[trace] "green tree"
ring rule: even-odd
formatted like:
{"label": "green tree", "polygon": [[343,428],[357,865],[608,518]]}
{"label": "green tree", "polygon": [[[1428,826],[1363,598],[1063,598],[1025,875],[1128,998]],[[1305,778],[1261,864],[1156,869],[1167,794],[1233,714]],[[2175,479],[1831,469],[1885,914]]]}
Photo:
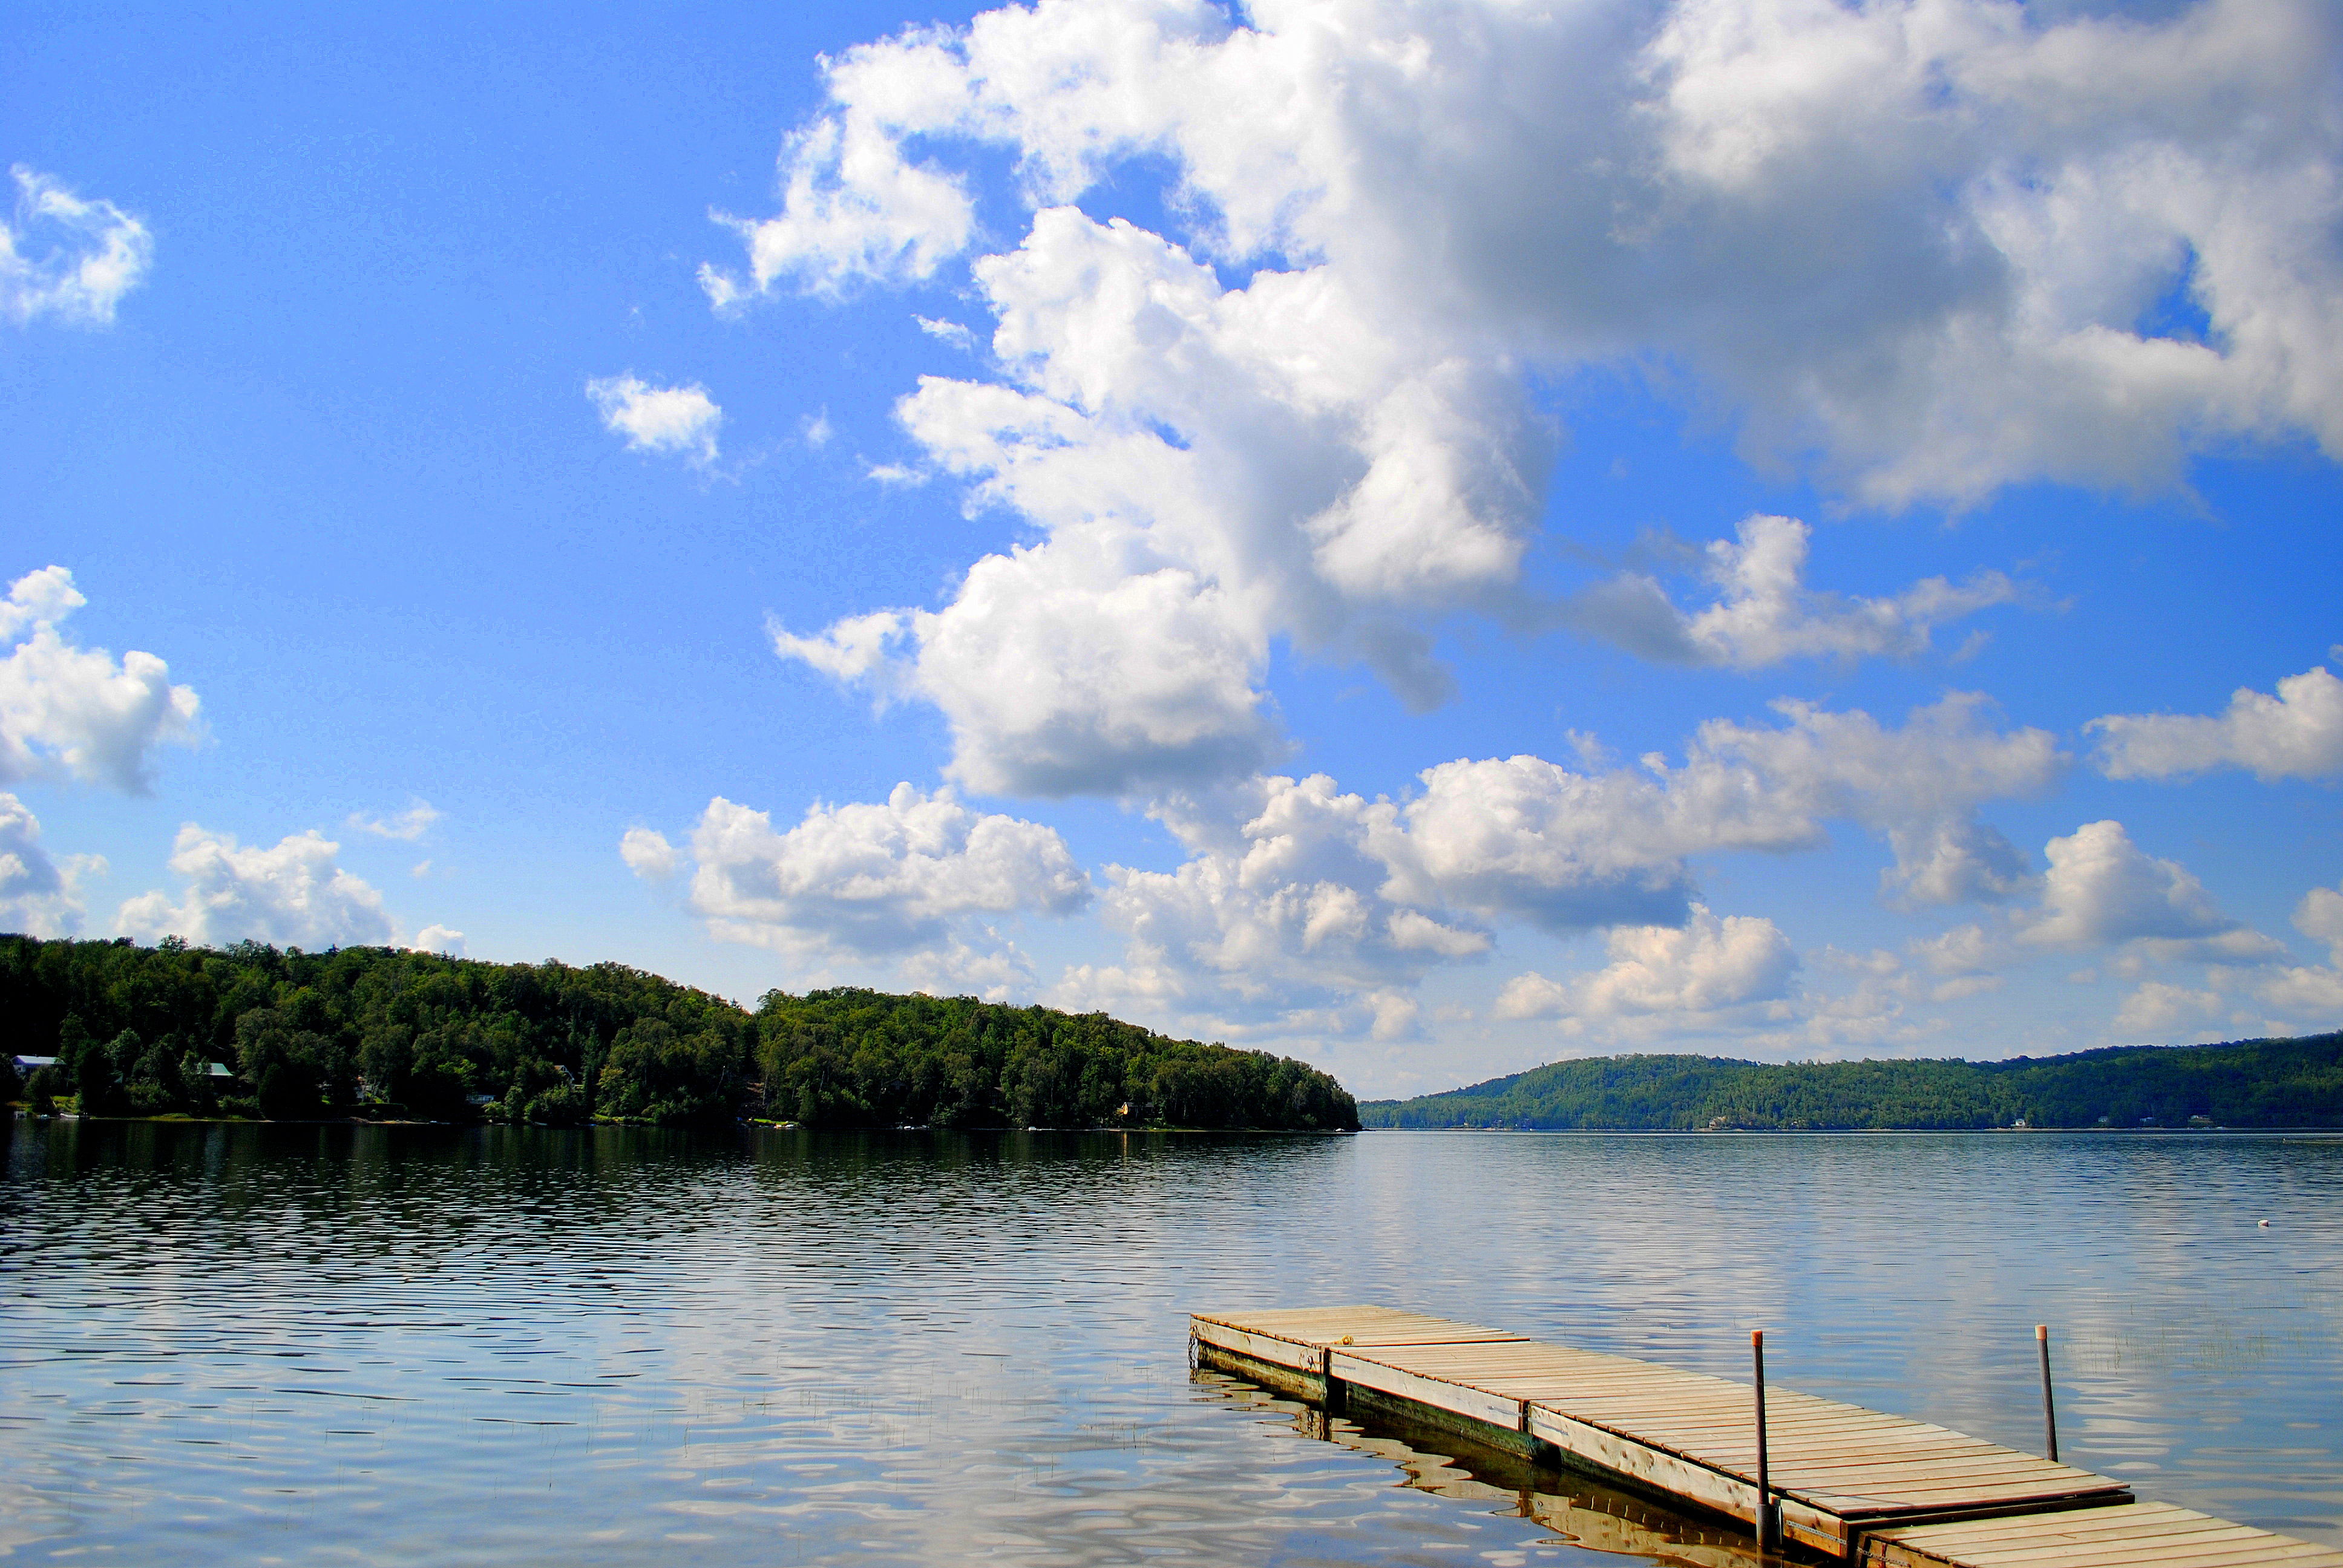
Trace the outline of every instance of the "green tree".
{"label": "green tree", "polygon": [[190,1109],[196,1101],[184,1076],[183,1059],[186,1053],[176,1035],[166,1035],[150,1046],[139,1046],[136,1033],[126,1030],[110,1050],[129,1112],[148,1117]]}
{"label": "green tree", "polygon": [[644,1019],[626,1028],[613,1040],[598,1078],[596,1096],[604,1114],[622,1119],[645,1121],[666,1126],[705,1125],[731,1120],[745,1082],[736,1045],[712,1029],[683,1036],[665,1019]]}
{"label": "green tree", "polygon": [[249,1010],[236,1021],[236,1040],[239,1074],[251,1088],[263,1115],[272,1119],[310,1119],[327,1111],[333,1042],[317,1031],[297,1028],[288,1013],[264,1007]]}
{"label": "green tree", "polygon": [[[0,936],[0,1035],[23,1054],[55,1054],[69,1070],[48,1079],[50,1093],[86,1091],[92,1111],[334,1115],[370,1101],[423,1117],[569,1122],[593,1117],[686,1123],[764,1113],[819,1126],[1212,1126],[1300,1129],[1354,1126],[1355,1102],[1328,1076],[1291,1060],[1160,1036],[1106,1017],[850,989],[764,998],[754,1019],[731,1002],[622,965],[494,964],[390,949],[347,948],[317,954],[244,941],[223,949]],[[213,1079],[216,1062],[234,1063],[236,1079]]]}
{"label": "green tree", "polygon": [[55,1097],[67,1091],[67,1080],[55,1063],[39,1066],[28,1076],[25,1087],[25,1097],[30,1110],[36,1115],[53,1114]]}
{"label": "green tree", "polygon": [[[119,1063],[126,1058],[135,1060],[142,1048],[135,1031],[125,1030],[107,1044],[101,1045],[84,1030],[62,1039],[59,1063],[68,1072],[83,1115],[99,1116],[120,1114],[127,1106]],[[67,1022],[79,1023],[77,1017]]]}

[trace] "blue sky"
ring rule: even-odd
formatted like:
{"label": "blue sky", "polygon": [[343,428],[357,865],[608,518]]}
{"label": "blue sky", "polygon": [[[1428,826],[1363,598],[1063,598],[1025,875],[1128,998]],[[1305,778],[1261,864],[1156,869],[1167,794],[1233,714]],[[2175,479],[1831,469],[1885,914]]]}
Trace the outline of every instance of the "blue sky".
{"label": "blue sky", "polygon": [[1707,0],[1556,6],[1098,3],[984,12],[709,7],[656,16],[409,7],[396,17],[17,8],[0,57],[0,157],[15,169],[0,272],[0,926],[51,933],[417,944],[499,960],[620,960],[737,996],[846,981],[1036,1000],[1308,1056],[1369,1093],[1433,1089],[1572,1053],[1678,1049],[1768,1058],[2015,1053],[2332,1028],[2343,1018],[2343,176],[2336,23],[2316,4],[2105,6]]}

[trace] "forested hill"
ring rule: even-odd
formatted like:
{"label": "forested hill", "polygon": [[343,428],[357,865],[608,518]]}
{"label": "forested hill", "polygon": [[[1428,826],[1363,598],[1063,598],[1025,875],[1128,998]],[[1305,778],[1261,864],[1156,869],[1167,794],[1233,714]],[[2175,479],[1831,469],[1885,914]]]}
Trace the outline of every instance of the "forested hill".
{"label": "forested hill", "polygon": [[[1104,1016],[855,990],[767,994],[757,1011],[625,966],[501,965],[392,949],[350,948],[313,954],[248,942],[224,949],[0,936],[0,1100],[99,1115],[238,1115],[295,1120],[347,1116],[577,1124],[603,1119],[689,1126],[761,1117],[826,1127],[1144,1127],[1346,1131],[1358,1128],[1354,1099],[1329,1076],[1292,1059],[1163,1037]],[[20,1081],[15,1056],[57,1058]]]}
{"label": "forested hill", "polygon": [[2113,1048],[2056,1057],[1992,1061],[1877,1060],[1781,1065],[1694,1056],[1639,1055],[1568,1060],[1451,1091],[1402,1101],[1368,1101],[1359,1108],[1363,1125],[1388,1128],[1507,1127],[1589,1131],[1983,1129],[2024,1123],[2036,1128],[2141,1127],[2326,1128],[2343,1126],[2343,1033],[2200,1046]]}

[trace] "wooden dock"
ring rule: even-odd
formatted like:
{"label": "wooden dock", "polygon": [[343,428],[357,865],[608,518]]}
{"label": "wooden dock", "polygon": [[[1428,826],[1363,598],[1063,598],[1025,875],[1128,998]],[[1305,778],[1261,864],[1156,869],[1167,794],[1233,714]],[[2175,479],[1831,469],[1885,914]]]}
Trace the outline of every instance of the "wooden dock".
{"label": "wooden dock", "polygon": [[[1682,1507],[1751,1522],[1760,1503],[1751,1385],[1639,1361],[1537,1342],[1510,1332],[1382,1307],[1360,1306],[1192,1314],[1192,1335],[1199,1362],[1335,1410],[1439,1428],[1538,1462],[1587,1470]],[[1768,1486],[1785,1541],[1824,1558],[1879,1568],[2235,1568],[2268,1563],[2296,1568],[2343,1568],[2343,1553],[2133,1497],[2125,1483],[1927,1423],[1777,1388],[1767,1389]]]}

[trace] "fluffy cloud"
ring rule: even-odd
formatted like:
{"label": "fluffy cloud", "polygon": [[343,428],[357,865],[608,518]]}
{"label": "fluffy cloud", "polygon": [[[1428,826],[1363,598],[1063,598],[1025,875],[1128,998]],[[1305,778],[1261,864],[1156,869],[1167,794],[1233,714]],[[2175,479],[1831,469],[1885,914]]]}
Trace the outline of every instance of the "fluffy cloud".
{"label": "fluffy cloud", "polygon": [[1890,730],[1859,710],[1834,713],[1795,701],[1775,704],[1790,723],[1762,729],[1718,720],[1704,724],[1687,769],[1686,791],[1697,780],[1700,798],[1721,807],[1765,799],[1773,815],[1852,820],[1886,834],[1896,860],[1883,880],[1888,894],[1911,904],[2003,900],[2030,884],[2029,868],[2023,853],[1974,813],[1984,801],[2041,795],[2063,778],[2069,763],[2049,733],[2036,729],[1994,730],[1983,722],[1990,703],[1979,694],[1956,693],[1912,713],[1902,729]]}
{"label": "fluffy cloud", "polygon": [[2040,910],[2022,921],[2021,939],[2038,947],[2069,950],[2132,943],[2162,959],[2200,958],[2214,961],[2258,962],[2283,953],[2275,942],[2221,913],[2199,880],[2178,863],[2148,856],[2136,846],[2119,822],[2105,820],[2083,825],[2072,835],[2049,840]]}
{"label": "fluffy cloud", "polygon": [[0,609],[0,638],[15,645],[0,666],[0,785],[27,779],[65,777],[109,784],[133,794],[151,791],[151,750],[165,743],[193,744],[197,739],[198,699],[190,687],[171,685],[164,659],[133,649],[117,661],[106,650],[78,648],[60,631],[60,622],[86,602],[65,568],[51,566],[15,580]]}
{"label": "fluffy cloud", "polygon": [[2200,983],[2194,986],[2167,978],[2147,978],[2127,995],[2113,1023],[2119,1037],[2153,1040],[2233,1038],[2258,1033],[2277,1034],[2332,1028],[2343,1010],[2343,891],[2318,887],[2305,896],[2293,913],[2296,929],[2329,947],[2328,964],[2294,965],[2278,945],[2254,934],[2221,933],[2211,945],[2146,941],[2149,956],[2204,960]]}
{"label": "fluffy cloud", "polygon": [[914,321],[924,333],[960,349],[973,352],[976,347],[974,334],[966,326],[953,321],[915,315]]}
{"label": "fluffy cloud", "polygon": [[588,381],[585,391],[598,408],[607,429],[626,437],[628,449],[658,455],[679,455],[699,467],[712,465],[718,457],[718,433],[723,419],[722,411],[701,384],[659,388],[630,374]]}
{"label": "fluffy cloud", "polygon": [[1267,650],[1230,626],[1225,595],[1177,568],[1145,570],[1097,533],[980,560],[968,573],[954,604],[943,611],[882,612],[842,622],[812,638],[774,630],[776,650],[841,678],[869,682],[883,699],[911,695],[934,702],[949,719],[956,743],[951,777],[980,793],[1051,796],[1152,792],[1251,771],[1282,749],[1254,680]]}
{"label": "fluffy cloud", "polygon": [[[108,201],[81,198],[53,178],[18,164],[11,169],[17,194],[15,224],[0,223],[0,316],[21,326],[44,316],[72,325],[102,327],[112,324],[119,300],[142,282],[152,260],[153,238],[143,224]],[[27,254],[25,246],[38,240],[47,242],[40,254]]]}
{"label": "fluffy cloud", "polygon": [[[2280,1032],[2283,1027],[2330,1029],[2343,1013],[2343,963],[2322,966],[2288,966],[2250,972],[2247,977],[2250,997],[2279,1025],[2270,1032]],[[2227,981],[2234,977],[2217,975]]]}
{"label": "fluffy cloud", "polygon": [[[768,814],[718,798],[710,802],[692,834],[690,905],[719,939],[763,945],[799,956],[870,960],[914,958],[951,974],[981,972],[989,957],[1008,951],[1006,939],[981,923],[982,915],[1070,914],[1089,902],[1091,886],[1055,830],[1028,821],[971,810],[943,789],[928,795],[904,782],[884,802],[815,806],[789,830],[777,833]],[[657,834],[635,829],[620,850],[639,876],[671,873],[675,851]]]}
{"label": "fluffy cloud", "polygon": [[672,878],[678,868],[678,851],[666,837],[654,829],[639,826],[628,829],[622,837],[619,850],[621,859],[637,876],[646,880],[663,881]]}
{"label": "fluffy cloud", "polygon": [[[824,293],[934,278],[980,237],[969,168],[1008,154],[1031,221],[1019,246],[970,260],[967,281],[993,315],[996,379],[925,378],[898,411],[929,466],[1039,528],[1037,544],[982,560],[943,610],[902,614],[870,678],[940,707],[956,734],[955,776],[979,789],[1120,790],[1192,786],[1204,759],[1240,771],[1265,748],[1257,675],[1272,638],[1370,663],[1411,704],[1436,703],[1449,689],[1425,628],[1454,609],[1534,619],[1518,568],[1544,506],[1552,434],[1529,408],[1526,379],[1597,365],[1667,365],[1708,405],[1738,411],[1751,454],[1816,458],[1848,496],[1875,505],[1974,500],[2036,479],[2142,488],[2174,482],[2197,443],[2304,435],[2343,453],[2343,381],[2322,345],[2343,325],[2343,203],[2333,108],[2339,29],[2316,0],[2207,0],[2157,21],[2036,16],[1996,0],[1905,0],[1854,8],[1800,0],[1683,0],[1554,7],[1288,0],[1232,12],[1200,0],[1044,0],[857,47],[826,63],[830,106],[785,147],[779,214],[749,224],[749,275],[708,276],[720,306],[786,286]],[[1720,601],[1690,616],[1628,580],[1568,607],[1580,622],[1677,658],[1748,667],[1801,655],[1911,654],[1942,621],[2010,594],[1994,576],[1859,600],[1806,591],[1798,524],[1759,518],[1712,557]],[[1080,637],[1126,591],[1139,624],[1206,655],[1199,682],[1166,689],[1148,637],[1077,644],[1071,681],[1018,641],[1025,605]],[[1091,220],[1071,204],[1135,159],[1172,167],[1172,233]],[[856,632],[846,624],[781,646],[811,657]],[[2202,327],[2141,325],[2177,298]]]}
{"label": "fluffy cloud", "polygon": [[2093,719],[2086,728],[2099,734],[2098,767],[2110,777],[2159,779],[2187,776],[2223,767],[2246,768],[2263,779],[2343,778],[2343,683],[2321,666],[2278,681],[2276,696],[2239,688],[2222,715],[2114,715]]}
{"label": "fluffy cloud", "polygon": [[2227,1010],[2218,991],[2195,989],[2163,981],[2147,981],[2134,989],[2119,1008],[2112,1023],[2116,1031],[2127,1038],[2168,1040],[2176,1034],[2219,1033],[2216,1021]]}
{"label": "fluffy cloud", "polygon": [[196,943],[223,944],[248,939],[314,949],[335,945],[375,945],[394,941],[396,930],[377,889],[337,865],[339,845],[313,830],[283,838],[275,847],[242,847],[232,834],[214,833],[188,822],[178,832],[168,867],[187,884],[176,903],[162,891],[152,891],[123,904],[116,923],[123,934],[152,940],[176,934]]}
{"label": "fluffy cloud", "polygon": [[1412,1024],[1414,1010],[1404,992],[1435,965],[1478,956],[1491,939],[1468,920],[1421,909],[1393,885],[1389,858],[1407,836],[1395,806],[1342,792],[1331,778],[1300,779],[1260,778],[1212,799],[1182,801],[1159,814],[1192,853],[1171,873],[1111,866],[1100,911],[1101,922],[1127,939],[1121,964],[1077,967],[1064,978],[1054,1000],[1077,1008],[1119,1006],[1200,1020],[1228,1033],[1271,1022],[1343,1031],[1378,1026],[1386,1038]]}
{"label": "fluffy cloud", "polygon": [[61,861],[51,857],[42,845],[40,822],[15,795],[0,791],[0,929],[43,937],[66,936],[78,932],[85,906],[79,884],[83,875],[105,870],[105,862],[96,857],[67,857]]}
{"label": "fluffy cloud", "polygon": [[861,279],[910,280],[930,276],[943,259],[962,250],[975,226],[972,205],[962,180],[930,165],[906,163],[899,141],[870,115],[848,115],[822,119],[792,136],[784,153],[784,212],[757,223],[721,214],[711,215],[740,234],[750,250],[752,284],[705,265],[699,276],[712,303],[723,310],[788,276],[817,292],[837,295]]}
{"label": "fluffy cloud", "polygon": [[1696,904],[1682,927],[1645,926],[1615,928],[1605,936],[1609,962],[1604,969],[1563,983],[1532,971],[1517,976],[1502,990],[1493,1010],[1499,1018],[1513,1019],[1554,1016],[1577,1020],[1632,1015],[1707,1014],[1785,998],[1799,961],[1786,935],[1768,919],[1717,915]]}
{"label": "fluffy cloud", "polygon": [[1790,951],[1771,923],[1735,917],[1721,926],[1694,901],[1694,858],[1731,851],[1790,852],[1819,845],[1834,821],[1855,820],[1929,849],[1895,885],[1910,895],[1997,899],[2026,882],[2023,856],[1973,815],[1982,800],[2036,791],[2059,776],[2065,760],[2046,733],[1987,727],[1981,699],[1956,695],[1889,729],[1864,714],[1785,704],[1779,727],[1704,724],[1679,766],[1648,757],[1637,769],[1575,769],[1534,756],[1454,761],[1423,770],[1417,793],[1398,802],[1343,792],[1331,777],[1269,778],[1159,804],[1157,814],[1190,850],[1172,872],[1110,868],[1100,918],[1127,939],[1121,963],[1071,970],[1058,994],[1068,1004],[1132,1007],[1234,1030],[1272,1022],[1337,1031],[1394,1017],[1389,1004],[1441,963],[1476,959],[1492,947],[1489,925],[1513,921],[1559,932],[1614,927],[1616,975],[1571,1005],[1624,1016],[1637,997],[1677,996],[1677,1010],[1739,1005],[1701,998],[1757,1000]]}
{"label": "fluffy cloud", "polygon": [[464,933],[437,924],[426,927],[417,933],[409,946],[416,950],[445,954],[453,957],[464,957],[466,943]]}
{"label": "fluffy cloud", "polygon": [[2343,890],[2322,888],[2311,890],[2299,902],[2293,915],[2293,924],[2305,935],[2328,945],[2331,960],[2338,970],[2343,970]]}
{"label": "fluffy cloud", "polygon": [[352,813],[348,819],[348,826],[374,836],[395,840],[411,842],[419,839],[445,814],[418,797],[414,797],[404,811],[378,818],[369,818],[360,813]]}
{"label": "fluffy cloud", "polygon": [[1718,591],[1717,601],[1691,616],[1677,608],[1656,580],[1645,574],[1629,573],[1577,597],[1559,612],[1563,621],[1655,659],[1754,669],[1799,657],[1916,657],[1929,650],[1936,626],[2020,596],[2017,585],[2002,573],[1982,572],[1962,585],[1931,578],[1892,598],[1855,598],[1815,592],[1804,584],[1812,529],[1797,518],[1756,514],[1739,524],[1735,540],[1711,541],[1701,561],[1704,576]]}
{"label": "fluffy cloud", "polygon": [[2051,736],[2037,729],[1996,730],[1983,722],[1987,704],[1974,694],[1954,694],[1890,729],[1859,710],[1834,712],[1794,701],[1775,705],[1787,722],[1765,728],[1717,719],[1703,724],[1680,767],[1649,757],[1639,770],[1580,773],[1535,757],[1443,764],[1423,774],[1423,792],[1403,809],[1406,835],[1383,846],[1398,890],[1562,930],[1621,923],[1678,924],[1689,910],[1688,857],[1732,850],[1789,851],[1818,846],[1832,821],[1852,821],[1885,832],[1899,859],[1889,887],[1915,900],[1942,903],[2005,897],[2026,880],[2023,855],[1973,814],[1982,801],[2039,793],[2060,777],[2066,762]]}
{"label": "fluffy cloud", "polygon": [[1988,975],[2008,963],[2011,952],[2003,938],[1987,932],[1980,923],[1969,922],[1932,938],[1916,939],[1908,945],[1908,952],[1933,974],[1957,979]]}

